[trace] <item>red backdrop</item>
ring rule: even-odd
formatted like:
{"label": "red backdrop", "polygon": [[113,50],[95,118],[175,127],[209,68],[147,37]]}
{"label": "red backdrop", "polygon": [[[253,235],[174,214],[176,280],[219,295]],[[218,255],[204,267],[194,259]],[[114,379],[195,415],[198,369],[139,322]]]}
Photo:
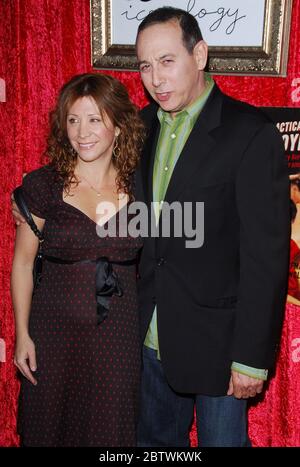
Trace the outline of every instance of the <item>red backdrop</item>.
{"label": "red backdrop", "polygon": [[[14,187],[20,183],[23,172],[32,170],[40,165],[40,157],[44,147],[48,121],[48,111],[52,106],[60,86],[74,74],[90,71],[90,23],[89,0],[0,0],[0,78],[6,81],[6,102],[2,102],[0,93],[0,139],[1,145],[0,170],[0,332],[0,446],[18,446],[18,438],[16,434],[16,419],[17,399],[19,387],[12,362],[14,341],[12,309],[10,295],[10,273],[15,230],[10,211],[10,194]],[[264,399],[250,409],[249,418],[250,436],[255,446],[300,446],[300,410],[299,395],[300,385],[298,348],[300,341],[300,308],[288,305],[277,372],[270,384]],[[230,95],[258,106],[300,106],[300,0],[294,0],[288,71],[287,78],[243,77],[217,76],[216,80],[222,89]],[[108,72],[122,81],[127,87],[132,99],[138,106],[143,107],[146,101],[138,73],[126,72]]]}

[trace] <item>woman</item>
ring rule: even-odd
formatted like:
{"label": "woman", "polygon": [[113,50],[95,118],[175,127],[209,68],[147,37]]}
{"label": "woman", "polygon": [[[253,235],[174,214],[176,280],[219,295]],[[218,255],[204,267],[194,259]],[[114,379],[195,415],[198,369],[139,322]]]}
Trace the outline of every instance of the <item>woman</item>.
{"label": "woman", "polygon": [[[51,117],[51,126],[47,151],[50,164],[28,174],[23,181],[24,198],[38,227],[44,233],[43,252],[44,257],[42,279],[32,298],[33,286],[32,273],[33,263],[38,247],[38,240],[27,224],[21,224],[17,229],[12,275],[12,293],[16,326],[15,363],[23,375],[20,396],[19,429],[24,446],[134,446],[137,411],[140,360],[136,289],[136,258],[141,245],[140,238],[118,235],[119,212],[125,210],[133,198],[132,175],[136,167],[143,137],[143,126],[124,86],[112,77],[99,74],[82,74],[71,79],[61,90],[56,107]],[[104,220],[116,220],[117,233],[114,237],[98,235],[99,225],[105,227]],[[101,202],[112,207],[110,212],[101,210]]]}

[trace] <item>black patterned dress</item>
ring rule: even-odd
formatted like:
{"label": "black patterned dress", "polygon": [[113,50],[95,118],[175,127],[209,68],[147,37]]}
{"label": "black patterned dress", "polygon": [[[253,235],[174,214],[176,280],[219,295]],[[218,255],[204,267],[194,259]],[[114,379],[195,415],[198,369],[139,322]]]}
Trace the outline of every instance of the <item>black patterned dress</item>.
{"label": "black patterned dress", "polygon": [[[24,446],[134,446],[137,417],[140,368],[140,351],[136,286],[136,265],[129,262],[136,258],[141,245],[141,239],[128,236],[99,238],[95,222],[79,210],[63,201],[62,184],[53,170],[47,166],[27,174],[23,182],[24,196],[32,214],[45,219],[43,248],[46,255],[71,261],[73,264],[62,264],[44,260],[42,282],[34,294],[30,316],[30,335],[36,345],[37,369],[35,376],[39,383],[35,386],[22,377],[19,417],[19,430]],[[83,260],[93,260],[104,256],[114,263],[112,267],[122,291],[122,296],[115,294],[109,299],[109,310],[106,318],[99,325],[95,289],[96,262]],[[118,232],[123,208],[115,217]],[[126,261],[130,264],[117,264]]]}

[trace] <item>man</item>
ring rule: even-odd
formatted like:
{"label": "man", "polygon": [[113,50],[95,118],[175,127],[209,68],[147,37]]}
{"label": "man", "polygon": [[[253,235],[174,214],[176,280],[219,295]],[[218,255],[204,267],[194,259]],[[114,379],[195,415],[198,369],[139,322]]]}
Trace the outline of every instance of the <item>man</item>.
{"label": "man", "polygon": [[261,392],[268,368],[273,367],[280,333],[286,290],[289,237],[289,186],[281,137],[274,126],[255,108],[225,96],[204,71],[207,61],[207,47],[194,17],[182,10],[164,6],[152,12],[141,23],[138,32],[136,46],[141,76],[145,87],[155,101],[142,111],[148,132],[137,180],[137,198],[145,200],[151,213],[152,201],[159,230],[164,216],[156,204],[179,202],[181,206],[192,205],[192,218],[197,217],[197,203],[204,203],[204,243],[189,245],[187,235],[177,236],[170,228],[170,236],[146,237],[141,260],[139,288],[144,359],[138,444],[142,446],[188,446],[190,429],[196,404],[198,441],[199,446],[249,446],[246,411],[248,398]]}
{"label": "man", "polygon": [[[143,84],[155,102],[141,111],[148,130],[137,186],[142,190],[149,208],[152,202],[179,203],[193,203],[195,218],[196,202],[204,202],[204,241],[201,247],[188,249],[185,236],[146,238],[141,260],[139,285],[142,335],[144,342],[144,362],[142,384],[141,409],[138,440],[140,446],[188,446],[188,435],[196,404],[198,440],[199,446],[248,446],[246,407],[247,399],[261,393],[268,369],[273,366],[280,333],[286,291],[289,239],[289,203],[288,180],[281,137],[274,126],[255,108],[225,96],[204,72],[207,61],[207,47],[194,17],[180,9],[164,7],[150,13],[139,26],[136,43],[136,50]],[[163,215],[156,208],[157,227],[161,227]]]}

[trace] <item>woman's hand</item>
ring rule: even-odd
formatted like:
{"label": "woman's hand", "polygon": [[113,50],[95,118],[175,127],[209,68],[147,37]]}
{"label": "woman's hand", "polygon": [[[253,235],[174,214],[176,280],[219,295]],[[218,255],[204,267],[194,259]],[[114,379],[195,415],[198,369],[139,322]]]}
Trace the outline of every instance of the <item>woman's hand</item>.
{"label": "woman's hand", "polygon": [[16,203],[13,197],[13,195],[11,199],[11,204],[12,214],[14,218],[14,220],[17,226],[21,225],[21,224],[26,222],[26,221],[23,216],[22,216]]}
{"label": "woman's hand", "polygon": [[34,343],[28,334],[17,339],[14,359],[14,363],[20,371],[32,384],[37,385],[37,380],[33,376],[31,372],[36,370],[37,367],[36,362],[36,356],[35,347]]}

